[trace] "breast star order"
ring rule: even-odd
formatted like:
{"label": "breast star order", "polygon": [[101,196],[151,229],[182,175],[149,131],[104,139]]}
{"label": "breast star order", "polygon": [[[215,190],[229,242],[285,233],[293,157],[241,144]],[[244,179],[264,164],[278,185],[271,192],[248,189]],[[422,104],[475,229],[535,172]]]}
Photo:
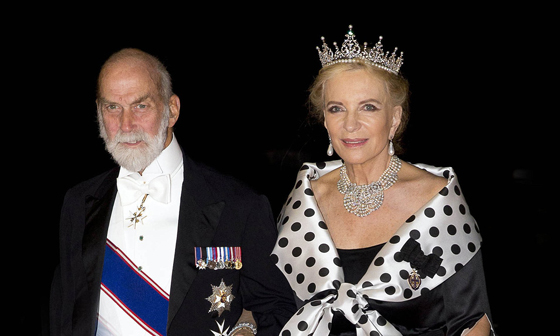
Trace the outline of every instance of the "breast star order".
{"label": "breast star order", "polygon": [[218,317],[220,317],[224,310],[230,310],[231,303],[235,297],[232,293],[232,289],[233,285],[226,286],[222,278],[220,285],[218,286],[211,285],[212,289],[212,295],[211,295],[205,299],[211,303],[210,310],[207,312],[218,311]]}

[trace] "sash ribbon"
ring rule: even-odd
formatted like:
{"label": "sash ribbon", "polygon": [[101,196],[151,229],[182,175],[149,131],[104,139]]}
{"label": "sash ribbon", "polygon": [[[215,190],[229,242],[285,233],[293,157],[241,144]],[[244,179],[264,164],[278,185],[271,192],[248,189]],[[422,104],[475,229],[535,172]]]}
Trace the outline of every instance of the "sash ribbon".
{"label": "sash ribbon", "polygon": [[159,288],[156,283],[136,267],[129,258],[107,239],[102,277],[101,289],[129,316],[137,323],[148,332],[153,335],[166,335],[166,330],[169,299],[169,295]]}

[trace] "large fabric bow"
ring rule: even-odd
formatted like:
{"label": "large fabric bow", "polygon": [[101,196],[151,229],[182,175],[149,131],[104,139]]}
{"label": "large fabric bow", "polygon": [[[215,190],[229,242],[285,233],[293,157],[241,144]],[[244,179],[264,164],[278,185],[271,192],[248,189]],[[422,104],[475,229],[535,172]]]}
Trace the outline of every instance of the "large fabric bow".
{"label": "large fabric bow", "polygon": [[293,318],[285,325],[284,330],[292,330],[301,332],[301,335],[329,335],[331,324],[335,310],[341,312],[352,324],[356,325],[356,331],[358,336],[377,335],[401,335],[392,325],[375,310],[368,310],[367,294],[364,293],[363,286],[357,286],[350,283],[341,283],[338,290],[328,290],[324,292],[325,296],[320,299],[312,299],[306,304],[300,308],[296,314],[297,318]]}
{"label": "large fabric bow", "polygon": [[156,201],[166,204],[170,203],[171,199],[171,178],[169,174],[160,175],[151,180],[149,183],[137,180],[139,176],[131,175],[117,178],[117,186],[121,200],[122,205],[125,206],[133,203],[145,194],[149,194]]}

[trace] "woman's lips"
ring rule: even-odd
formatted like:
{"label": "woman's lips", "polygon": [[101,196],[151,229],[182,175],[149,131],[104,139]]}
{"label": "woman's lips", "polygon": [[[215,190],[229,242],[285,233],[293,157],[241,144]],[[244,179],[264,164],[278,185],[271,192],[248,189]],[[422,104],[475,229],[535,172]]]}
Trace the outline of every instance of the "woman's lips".
{"label": "woman's lips", "polygon": [[365,138],[344,138],[346,139],[341,139],[341,141],[345,147],[351,148],[355,148],[363,146],[369,139]]}

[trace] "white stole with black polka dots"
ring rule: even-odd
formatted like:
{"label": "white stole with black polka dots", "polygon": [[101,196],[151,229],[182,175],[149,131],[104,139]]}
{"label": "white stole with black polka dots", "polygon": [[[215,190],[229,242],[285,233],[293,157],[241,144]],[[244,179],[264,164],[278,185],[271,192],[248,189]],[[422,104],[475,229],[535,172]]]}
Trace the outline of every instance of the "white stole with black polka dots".
{"label": "white stole with black polka dots", "polygon": [[[476,222],[470,213],[454,172],[452,168],[441,168],[420,164],[414,166],[448,179],[448,185],[405,222],[381,250],[357,285],[345,283],[340,258],[316,202],[311,186],[310,180],[316,179],[340,167],[343,163],[338,160],[324,163],[305,163],[298,174],[297,181],[285,204],[279,217],[278,227],[279,233],[277,243],[272,254],[273,259],[278,260],[276,264],[286,277],[297,296],[305,303],[285,326],[281,335],[328,335],[334,311],[341,311],[349,321],[355,324],[358,335],[401,335],[394,327],[376,311],[367,309],[367,298],[384,301],[399,302],[413,299],[438,286],[460,269],[476,254],[481,244],[481,238]],[[411,238],[418,242],[424,255],[434,254],[443,259],[434,277],[427,276],[422,279],[420,288],[414,291],[407,281],[412,270],[411,263],[406,261],[400,256],[403,245]]]}

